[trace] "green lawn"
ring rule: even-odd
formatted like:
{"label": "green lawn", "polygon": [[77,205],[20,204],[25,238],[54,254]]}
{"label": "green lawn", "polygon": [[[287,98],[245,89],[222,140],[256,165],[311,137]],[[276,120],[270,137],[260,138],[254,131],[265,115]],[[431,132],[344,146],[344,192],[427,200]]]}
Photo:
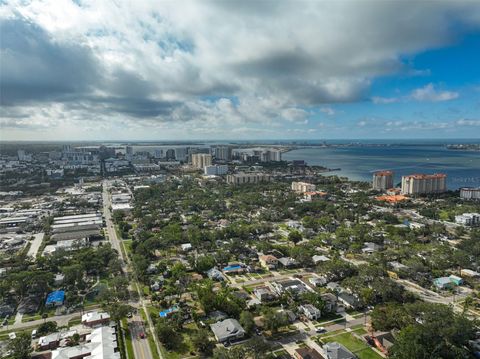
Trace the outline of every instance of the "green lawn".
{"label": "green lawn", "polygon": [[131,334],[129,329],[128,324],[126,319],[122,319],[122,329],[125,335],[125,343],[127,355],[129,359],[133,359],[135,358]]}
{"label": "green lawn", "polygon": [[191,335],[197,330],[197,326],[193,323],[191,323],[184,326],[183,330],[181,332],[182,338],[182,342],[179,346],[175,351],[168,351],[164,350],[166,358],[171,359],[177,359],[185,357],[192,357],[191,353],[195,353],[195,349],[191,340]]}
{"label": "green lawn", "polygon": [[160,359],[160,357],[157,351],[157,349],[154,340],[153,335],[155,335],[156,334],[152,333],[147,338],[149,346],[153,356],[153,359]]}
{"label": "green lawn", "polygon": [[282,350],[275,351],[272,353],[275,357],[279,357],[283,355],[287,356],[288,354],[288,352],[284,349],[280,349]]}
{"label": "green lawn", "polygon": [[367,348],[355,353],[358,357],[360,359],[380,359],[383,357],[381,356],[375,352],[370,348],[367,347]]}
{"label": "green lawn", "polygon": [[326,343],[327,342],[337,342],[343,345],[352,352],[357,355],[359,359],[381,359],[382,357],[371,349],[367,344],[356,338],[350,333],[343,333],[327,338],[323,338],[322,341]]}
{"label": "green lawn", "polygon": [[68,325],[69,327],[80,324],[81,323],[81,319],[80,317],[78,318],[74,318],[70,320],[69,319]]}

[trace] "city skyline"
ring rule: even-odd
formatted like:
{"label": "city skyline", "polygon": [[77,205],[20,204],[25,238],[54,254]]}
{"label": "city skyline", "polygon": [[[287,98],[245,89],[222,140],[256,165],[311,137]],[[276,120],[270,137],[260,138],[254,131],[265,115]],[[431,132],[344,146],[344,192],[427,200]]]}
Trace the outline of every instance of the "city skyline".
{"label": "city skyline", "polygon": [[454,1],[407,3],[398,1],[326,2],[244,2],[240,4],[217,2],[189,2],[180,6],[172,2],[155,3],[151,2],[118,2],[60,1],[6,2],[0,5],[1,46],[0,83],[1,87],[0,140],[84,140],[153,141],[204,140],[392,139],[453,138],[475,138],[480,129],[480,56],[477,50],[480,45],[480,4],[470,1]]}

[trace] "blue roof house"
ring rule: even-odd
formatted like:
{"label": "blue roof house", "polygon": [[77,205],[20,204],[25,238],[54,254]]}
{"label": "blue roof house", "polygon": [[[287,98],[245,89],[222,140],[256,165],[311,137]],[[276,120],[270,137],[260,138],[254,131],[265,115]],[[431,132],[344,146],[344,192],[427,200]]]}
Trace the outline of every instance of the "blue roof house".
{"label": "blue roof house", "polygon": [[463,283],[463,282],[462,278],[459,277],[455,275],[450,275],[448,278],[457,285],[462,285]]}
{"label": "blue roof house", "polygon": [[436,287],[441,290],[451,289],[455,287],[456,285],[454,281],[451,278],[447,277],[439,277],[441,278],[436,278],[433,282]]}
{"label": "blue roof house", "polygon": [[48,307],[59,306],[63,305],[63,304],[65,300],[65,291],[61,290],[57,290],[52,292],[48,294],[46,301],[46,306]]}

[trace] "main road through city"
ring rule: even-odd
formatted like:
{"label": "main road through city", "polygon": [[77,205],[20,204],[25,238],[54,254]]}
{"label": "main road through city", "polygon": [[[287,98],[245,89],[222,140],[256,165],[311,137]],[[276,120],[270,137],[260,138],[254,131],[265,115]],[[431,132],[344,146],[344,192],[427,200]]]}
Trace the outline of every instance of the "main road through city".
{"label": "main road through city", "polygon": [[[152,335],[156,346],[157,351],[161,359],[163,359],[163,357],[158,340],[155,335],[153,324],[148,314],[145,302],[141,291],[132,268],[130,260],[121,249],[124,249],[123,244],[117,235],[112,218],[110,209],[111,207],[111,198],[109,192],[110,182],[106,180],[103,183],[103,197],[104,215],[106,223],[106,227],[108,236],[113,248],[118,252],[124,269],[127,273],[131,273],[131,288],[137,291],[139,296],[139,306],[143,308],[147,316],[147,320],[150,331],[150,335]],[[147,338],[141,338],[142,333],[146,335],[146,333],[143,321],[137,314],[133,318],[129,319],[129,325],[135,357],[129,359],[151,359],[153,356]]]}

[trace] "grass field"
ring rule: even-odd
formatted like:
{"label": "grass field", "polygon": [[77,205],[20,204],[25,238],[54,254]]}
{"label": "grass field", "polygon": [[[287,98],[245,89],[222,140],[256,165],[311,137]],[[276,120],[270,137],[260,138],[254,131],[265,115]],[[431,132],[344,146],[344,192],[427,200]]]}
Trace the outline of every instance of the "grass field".
{"label": "grass field", "polygon": [[363,342],[355,337],[350,333],[344,333],[321,339],[324,343],[331,342],[337,342],[343,345],[352,352],[357,355],[359,359],[381,359],[382,357],[371,349],[368,345]]}
{"label": "grass field", "polygon": [[125,335],[125,345],[128,358],[131,359],[135,358],[134,353],[132,339],[128,324],[126,319],[122,319],[122,329]]}

